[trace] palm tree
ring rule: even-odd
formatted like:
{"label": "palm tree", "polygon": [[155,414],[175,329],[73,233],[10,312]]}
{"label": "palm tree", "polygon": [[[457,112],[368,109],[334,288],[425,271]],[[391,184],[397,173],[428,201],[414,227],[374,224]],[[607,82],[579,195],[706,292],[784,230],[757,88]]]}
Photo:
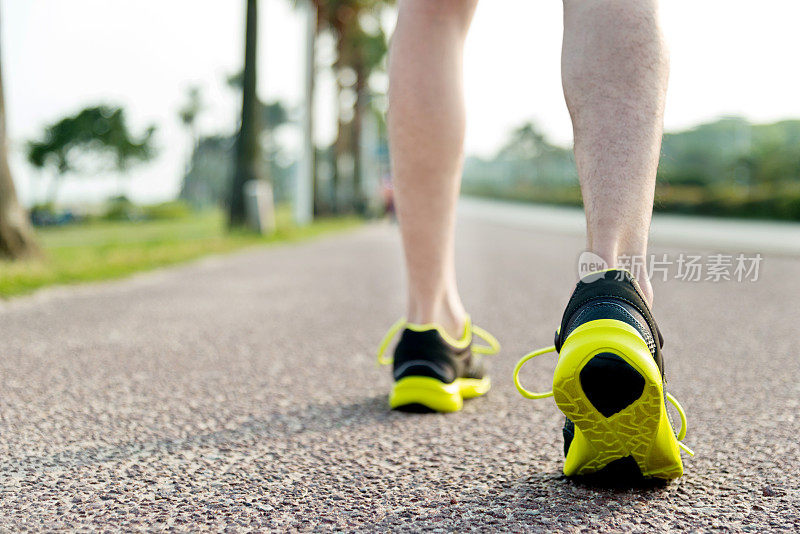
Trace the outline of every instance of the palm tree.
{"label": "palm tree", "polygon": [[257,96],[256,87],[257,18],[257,0],[247,0],[244,71],[242,78],[242,108],[241,123],[236,142],[235,169],[232,184],[229,209],[229,226],[234,227],[243,226],[246,222],[246,214],[244,186],[247,182],[261,178],[264,173],[261,163],[261,150],[259,136],[261,131],[260,124],[260,103]]}
{"label": "palm tree", "polygon": [[[377,17],[382,7],[393,2],[385,0],[312,0],[317,10],[318,30],[331,29],[336,42],[336,77],[339,106],[337,136],[333,148],[334,158],[332,188],[332,211],[344,211],[340,196],[342,192],[344,179],[349,178],[352,204],[360,212],[365,205],[361,189],[360,163],[361,125],[363,115],[369,103],[367,81],[374,70],[379,67],[387,51],[386,38],[382,30],[375,33],[366,32],[361,23],[364,16],[370,14]],[[352,103],[345,103],[341,97],[351,92],[355,95]],[[352,73],[351,80],[346,80],[343,73]]]}
{"label": "palm tree", "polygon": [[354,88],[356,96],[351,124],[351,147],[353,158],[352,187],[354,207],[358,213],[365,213],[367,203],[362,189],[361,162],[361,143],[363,118],[369,103],[369,93],[368,82],[370,74],[380,66],[387,51],[387,43],[386,38],[382,31],[375,34],[369,34],[359,28],[352,38],[351,45],[354,52],[351,58],[351,66],[355,73],[355,81]]}
{"label": "palm tree", "polygon": [[2,78],[2,69],[0,66],[0,257],[15,259],[38,254],[39,249],[35,242],[32,230],[29,223],[26,211],[22,208],[18,201],[8,162],[7,143],[5,125],[5,113]]}

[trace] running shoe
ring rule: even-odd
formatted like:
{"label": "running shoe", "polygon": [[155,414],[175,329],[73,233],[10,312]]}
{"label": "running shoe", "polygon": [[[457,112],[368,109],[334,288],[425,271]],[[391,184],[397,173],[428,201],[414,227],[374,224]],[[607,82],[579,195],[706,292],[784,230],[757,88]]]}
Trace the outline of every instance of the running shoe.
{"label": "running shoe", "polygon": [[[401,318],[389,330],[378,348],[378,363],[384,365],[393,364],[393,377],[395,382],[389,397],[390,408],[408,411],[456,412],[463,407],[463,400],[483,395],[491,388],[491,382],[486,373],[482,355],[496,354],[499,350],[499,343],[491,334],[477,326],[467,316],[462,334],[458,340],[449,335],[441,326],[434,324],[412,324]],[[384,356],[391,341],[402,329],[402,334],[391,359]],[[473,336],[481,338],[488,345],[473,345]]]}
{"label": "running shoe", "polygon": [[[687,425],[684,411],[675,398],[665,392],[662,349],[663,339],[637,282],[629,271],[617,269],[608,269],[587,275],[579,281],[564,313],[560,327],[556,332],[554,346],[535,351],[523,357],[514,369],[514,381],[520,393],[527,398],[535,399],[553,396],[558,407],[567,416],[564,427],[565,453],[564,475],[570,476],[612,471],[623,466],[635,467],[644,478],[675,479],[684,473],[680,452],[694,453],[680,441],[685,437]],[[543,393],[530,392],[519,383],[518,373],[526,361],[549,352],[559,353],[551,391]],[[681,418],[681,427],[676,436],[669,417],[665,400],[674,405]]]}

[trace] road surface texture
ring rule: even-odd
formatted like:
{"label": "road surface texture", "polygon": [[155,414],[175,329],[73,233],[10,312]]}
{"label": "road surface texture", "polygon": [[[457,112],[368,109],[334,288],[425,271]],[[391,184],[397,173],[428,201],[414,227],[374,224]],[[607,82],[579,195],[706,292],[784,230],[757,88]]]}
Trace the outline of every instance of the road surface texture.
{"label": "road surface texture", "polygon": [[[796,531],[800,526],[800,362],[798,348],[800,258],[765,253],[757,282],[656,281],[656,314],[666,338],[665,355],[670,390],[682,401],[689,415],[688,443],[698,454],[685,460],[686,476],[668,485],[623,488],[571,481],[562,477],[561,417],[552,400],[526,401],[515,391],[510,374],[517,359],[528,350],[549,344],[576,277],[576,258],[583,242],[577,235],[462,216],[458,239],[459,283],[474,320],[498,336],[504,348],[492,361],[494,387],[486,397],[469,401],[462,412],[449,415],[391,413],[387,408],[390,370],[376,367],[374,350],[385,330],[402,312],[401,253],[394,226],[384,222],[313,242],[253,250],[147,274],[118,282],[52,290],[0,304],[0,531],[13,530],[320,530],[635,531]],[[547,386],[555,358],[541,357],[521,377],[530,388]],[[694,252],[687,249],[654,247],[657,253]]]}

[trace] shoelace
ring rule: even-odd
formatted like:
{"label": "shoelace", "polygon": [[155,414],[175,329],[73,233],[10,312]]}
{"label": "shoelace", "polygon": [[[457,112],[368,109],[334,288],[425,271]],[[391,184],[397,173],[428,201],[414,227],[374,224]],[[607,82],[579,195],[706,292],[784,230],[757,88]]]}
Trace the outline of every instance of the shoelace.
{"label": "shoelace", "polygon": [[[377,361],[379,365],[389,365],[393,363],[393,358],[384,356],[389,345],[398,332],[409,325],[416,330],[423,330],[434,329],[438,331],[446,341],[450,342],[451,338],[439,325],[431,324],[410,324],[404,316],[393,324],[386,333],[379,346],[377,354]],[[472,351],[477,354],[492,355],[498,353],[500,349],[500,345],[496,338],[487,331],[476,325],[472,324],[470,317],[468,315],[465,321],[465,333],[476,336],[488,344],[486,345],[472,345]],[[470,342],[466,339],[457,341],[451,344],[458,346],[463,342],[465,347]]]}
{"label": "shoelace", "polygon": [[[517,389],[522,396],[529,399],[541,399],[553,396],[553,391],[541,392],[532,392],[524,388],[519,381],[519,373],[524,364],[530,360],[538,356],[556,351],[555,346],[550,346],[532,352],[522,357],[516,365],[513,374],[514,383]],[[684,411],[681,405],[676,398],[669,393],[665,392],[666,399],[676,408],[681,420],[681,427],[676,436],[680,447],[691,456],[694,456],[694,451],[687,446],[681,441],[686,437],[687,427],[687,419]]]}

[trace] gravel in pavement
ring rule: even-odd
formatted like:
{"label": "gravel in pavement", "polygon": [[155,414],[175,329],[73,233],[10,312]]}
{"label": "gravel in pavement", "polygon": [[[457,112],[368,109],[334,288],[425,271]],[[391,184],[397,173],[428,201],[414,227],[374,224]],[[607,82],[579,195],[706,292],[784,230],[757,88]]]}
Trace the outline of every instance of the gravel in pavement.
{"label": "gravel in pavement", "polygon": [[[698,454],[685,460],[687,475],[669,485],[609,489],[562,478],[561,416],[551,399],[537,402],[520,398],[511,381],[512,366],[525,351],[549,344],[573,284],[581,239],[465,219],[459,230],[458,255],[461,292],[475,321],[499,337],[504,349],[491,363],[494,388],[486,397],[469,401],[463,411],[452,415],[394,413],[386,408],[391,372],[375,366],[374,350],[384,331],[402,313],[401,251],[394,227],[378,224],[319,241],[249,251],[109,283],[46,291],[0,305],[0,530],[349,530],[662,531],[797,531],[800,527],[798,303],[800,259],[766,255],[757,283],[657,281],[655,312],[664,333],[668,385],[689,413],[688,443]],[[555,358],[541,357],[527,367],[522,380],[531,387],[547,387]]]}

